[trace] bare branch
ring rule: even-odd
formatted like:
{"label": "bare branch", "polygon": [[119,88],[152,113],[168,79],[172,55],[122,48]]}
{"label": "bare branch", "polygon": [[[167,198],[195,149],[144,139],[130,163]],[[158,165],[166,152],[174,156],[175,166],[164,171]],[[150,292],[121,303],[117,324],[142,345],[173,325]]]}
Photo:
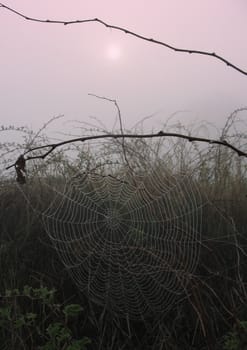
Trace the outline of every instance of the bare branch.
{"label": "bare branch", "polygon": [[153,38],[149,38],[145,36],[132,31],[126,28],[110,24],[98,18],[85,19],[68,21],[58,20],[53,20],[36,18],[27,16],[0,2],[0,7],[1,7],[19,16],[26,20],[34,22],[56,24],[70,25],[75,24],[79,24],[92,22],[96,22],[108,28],[128,34],[142,40],[146,41],[163,46],[173,51],[178,52],[191,54],[195,54],[213,57],[214,58],[224,63],[228,66],[244,75],[247,75],[247,71],[246,71],[235,65],[223,57],[219,55],[214,52],[210,52],[206,51],[192,49],[180,48],[174,46]]}
{"label": "bare branch", "polygon": [[[195,137],[177,133],[172,133],[160,131],[158,133],[140,134],[105,134],[90,136],[76,138],[67,140],[57,143],[49,144],[41,146],[38,146],[28,150],[22,155],[25,159],[25,161],[37,159],[44,159],[56,149],[56,148],[61,147],[67,144],[79,142],[84,142],[99,139],[114,138],[112,139],[133,138],[140,138],[138,139],[149,138],[172,137],[184,139],[190,142],[201,142],[211,144],[215,144],[224,146],[230,149],[238,154],[238,156],[247,158],[247,153],[239,149],[225,140],[219,140],[199,137]],[[45,149],[49,149],[42,154],[33,156],[29,156],[25,157],[29,153]],[[5,169],[7,170],[11,168],[16,166],[16,162],[10,165]]]}
{"label": "bare branch", "polygon": [[116,100],[107,98],[107,97],[95,95],[96,94],[89,93],[88,95],[101,99],[105,100],[109,102],[113,103],[117,110],[118,119],[119,119],[120,130],[122,135],[123,135],[122,140],[122,146],[124,158],[127,165],[131,171],[133,171],[129,163],[126,152],[124,138],[124,133],[122,119],[121,112],[118,104]]}

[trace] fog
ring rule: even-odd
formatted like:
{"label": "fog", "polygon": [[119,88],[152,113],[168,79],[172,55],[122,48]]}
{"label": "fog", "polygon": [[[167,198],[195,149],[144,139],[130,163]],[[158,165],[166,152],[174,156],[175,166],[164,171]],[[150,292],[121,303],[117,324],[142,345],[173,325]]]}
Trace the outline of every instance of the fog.
{"label": "fog", "polygon": [[[230,113],[237,108],[247,106],[247,77],[212,57],[182,53],[177,53],[166,48],[105,27],[96,22],[68,25],[39,23],[28,21],[0,7],[0,36],[1,50],[0,61],[1,65],[0,80],[0,119],[2,125],[25,125],[36,129],[52,117],[62,114],[64,118],[59,127],[69,130],[72,120],[94,123],[89,117],[95,117],[110,129],[114,124],[116,117],[116,111],[111,103],[88,95],[90,93],[116,100],[121,110],[124,127],[131,128],[139,121],[148,116],[154,116],[143,124],[145,129],[157,128],[173,114],[172,123],[179,121],[186,125],[207,121],[221,127]],[[120,2],[111,0],[105,1],[57,1],[7,0],[3,3],[28,16],[43,19],[73,20],[78,19],[99,18],[110,24],[117,25],[148,37],[156,39],[180,48],[194,49],[214,52],[247,71],[247,46],[246,42],[247,24],[246,18],[247,4],[244,0],[207,1],[189,0],[185,2],[174,0],[166,1],[158,0],[153,2],[142,0]]]}

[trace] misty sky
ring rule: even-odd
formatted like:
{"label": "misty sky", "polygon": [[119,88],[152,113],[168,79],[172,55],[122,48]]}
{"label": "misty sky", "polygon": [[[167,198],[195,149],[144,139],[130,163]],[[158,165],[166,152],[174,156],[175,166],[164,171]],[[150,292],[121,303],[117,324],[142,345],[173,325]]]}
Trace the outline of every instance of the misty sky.
{"label": "misty sky", "polygon": [[[108,29],[96,23],[81,24],[68,26],[29,22],[0,7],[0,124],[26,125],[37,128],[52,117],[63,113],[66,120],[90,121],[89,116],[95,116],[109,128],[113,126],[116,115],[113,105],[87,95],[91,93],[117,100],[121,109],[124,126],[128,129],[144,117],[154,114],[152,122],[147,123],[147,128],[157,127],[158,123],[164,121],[174,112],[181,111],[174,119],[186,124],[196,121],[207,120],[221,126],[226,118],[234,109],[247,106],[247,77],[230,68],[213,58],[173,52],[163,47],[139,40],[123,33]],[[31,0],[7,0],[3,3],[31,17],[67,20],[93,18],[97,17],[111,24],[122,26],[136,32],[165,42],[178,47],[215,52],[247,71],[247,0],[185,0],[158,0],[154,1],[138,0],[117,1],[113,0],[52,0],[35,1]]]}

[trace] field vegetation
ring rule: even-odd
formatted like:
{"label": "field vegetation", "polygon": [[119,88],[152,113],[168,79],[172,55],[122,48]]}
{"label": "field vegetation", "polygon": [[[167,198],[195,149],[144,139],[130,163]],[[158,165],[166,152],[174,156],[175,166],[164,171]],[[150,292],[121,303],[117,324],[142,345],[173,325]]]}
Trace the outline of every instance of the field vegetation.
{"label": "field vegetation", "polygon": [[[2,165],[0,188],[0,350],[39,349],[65,349],[69,350],[84,349],[163,349],[171,350],[185,349],[223,349],[230,350],[247,348],[247,255],[246,243],[247,235],[247,160],[226,147],[195,142],[174,138],[138,139],[116,139],[112,138],[68,145],[53,152],[47,158],[26,162],[26,184],[17,184],[14,168],[4,172],[3,168],[16,161],[17,157],[28,149],[51,142],[46,134],[47,125],[37,133],[26,128],[2,127],[1,134],[12,133],[19,141],[11,143],[3,141],[1,145]],[[40,214],[51,204],[53,193],[49,188],[62,187],[76,173],[96,173],[102,176],[118,177],[126,166],[132,174],[144,172],[151,168],[161,172],[169,170],[172,174],[187,174],[198,185],[204,201],[200,258],[197,267],[187,284],[185,297],[165,314],[134,320],[124,318],[87,298],[87,294],[79,291],[59,257],[46,232]],[[223,129],[217,132],[217,137],[247,151],[246,131],[241,112],[237,111],[229,116]],[[90,135],[100,133],[107,134],[107,130],[97,127],[88,128],[84,125],[78,125],[78,133]],[[171,128],[189,135],[201,132],[202,127],[192,130],[177,125]],[[141,134],[144,126],[140,124],[129,132]],[[169,125],[163,125],[162,130],[169,130]],[[33,154],[39,154],[37,149]]]}

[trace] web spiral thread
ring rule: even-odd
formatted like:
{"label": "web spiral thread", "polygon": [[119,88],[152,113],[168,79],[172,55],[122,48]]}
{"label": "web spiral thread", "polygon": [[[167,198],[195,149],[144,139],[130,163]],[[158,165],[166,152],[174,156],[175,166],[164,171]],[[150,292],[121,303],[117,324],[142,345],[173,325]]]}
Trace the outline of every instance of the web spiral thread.
{"label": "web spiral thread", "polygon": [[127,316],[133,319],[140,319],[151,314],[163,313],[169,310],[175,302],[183,297],[187,281],[197,266],[200,250],[201,208],[201,200],[200,193],[196,185],[189,176],[177,175],[156,171],[142,176],[132,176],[127,173],[119,179],[114,177],[91,174],[76,176],[68,181],[63,190],[57,190],[55,199],[43,214],[45,227],[65,266],[70,272],[78,287],[95,302],[105,306],[119,315]]}

